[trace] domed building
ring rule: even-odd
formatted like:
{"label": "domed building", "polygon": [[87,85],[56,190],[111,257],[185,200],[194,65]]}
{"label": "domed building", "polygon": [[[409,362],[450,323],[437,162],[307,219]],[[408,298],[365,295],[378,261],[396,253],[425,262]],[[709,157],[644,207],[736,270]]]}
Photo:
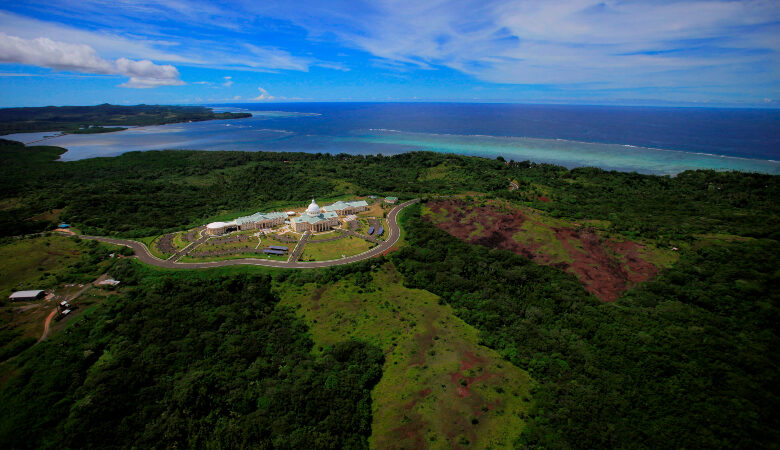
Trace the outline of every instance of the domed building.
{"label": "domed building", "polygon": [[313,198],[311,204],[307,207],[306,211],[299,216],[290,219],[290,223],[293,230],[297,232],[312,231],[326,231],[339,224],[338,213],[330,211],[323,212],[319,205],[318,205]]}

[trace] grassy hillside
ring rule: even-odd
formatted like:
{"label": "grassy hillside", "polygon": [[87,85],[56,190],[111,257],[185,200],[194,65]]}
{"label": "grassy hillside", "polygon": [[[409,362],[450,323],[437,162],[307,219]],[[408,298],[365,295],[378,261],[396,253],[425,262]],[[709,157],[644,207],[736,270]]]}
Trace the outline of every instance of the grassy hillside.
{"label": "grassy hillside", "polygon": [[406,288],[390,263],[343,277],[335,282],[326,284],[289,282],[278,285],[281,304],[291,308],[307,322],[317,349],[328,348],[346,339],[359,339],[381,348],[385,356],[382,378],[372,392],[373,416],[371,443],[373,448],[418,448],[427,446],[446,448],[469,445],[479,448],[492,447],[511,448],[525,428],[525,418],[530,405],[531,380],[527,374],[505,361],[495,352],[479,344],[477,331],[455,316],[451,308],[440,301],[438,297],[424,290]]}

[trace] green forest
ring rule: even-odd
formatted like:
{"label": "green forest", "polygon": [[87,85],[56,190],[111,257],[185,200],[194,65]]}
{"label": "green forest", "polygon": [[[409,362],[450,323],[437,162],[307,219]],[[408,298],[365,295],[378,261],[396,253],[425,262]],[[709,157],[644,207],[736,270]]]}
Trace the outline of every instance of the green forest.
{"label": "green forest", "polygon": [[94,106],[62,106],[6,108],[0,109],[0,135],[15,133],[50,131],[59,131],[68,133],[83,134],[119,131],[123,130],[122,126],[143,126],[195,121],[252,117],[250,113],[215,113],[209,108],[198,106],[180,106],[140,105],[128,106],[103,104]]}
{"label": "green forest", "polygon": [[[147,236],[203,224],[212,216],[233,211],[253,212],[316,197],[378,194],[395,195],[402,199],[473,192],[508,200],[546,212],[555,217],[609,221],[611,231],[630,237],[667,241],[692,239],[694,234],[715,233],[778,238],[778,228],[773,222],[780,214],[780,184],[777,176],[709,171],[685,172],[673,178],[586,168],[569,170],[560,166],[484,159],[429,152],[411,152],[390,157],[296,153],[164,151],[132,152],[113,158],[97,158],[63,163],[55,161],[64,150],[56,147],[25,147],[17,142],[0,140],[0,163],[6,168],[0,176],[0,237],[51,229],[54,223],[30,218],[47,211],[64,209],[60,218],[88,233],[129,237]],[[506,189],[510,180],[517,180],[522,188],[511,192]]]}
{"label": "green forest", "polygon": [[312,345],[305,326],[287,310],[274,307],[279,300],[270,290],[269,276],[195,277],[172,277],[146,272],[124,260],[111,272],[131,285],[107,305],[75,323],[49,345],[35,347],[21,356],[19,372],[3,386],[0,398],[0,445],[4,448],[333,448],[364,448],[371,429],[370,390],[381,375],[382,353],[372,346],[355,341],[344,341],[316,357],[310,352]]}
{"label": "green forest", "polygon": [[435,292],[453,306],[460,317],[480,330],[484,343],[539,380],[534,413],[523,444],[543,448],[600,448],[618,446],[654,448],[758,448],[775,445],[780,438],[780,420],[774,412],[780,404],[777,318],[780,313],[780,245],[776,240],[759,239],[705,246],[686,253],[675,266],[613,303],[603,304],[586,292],[573,276],[550,267],[540,266],[516,254],[463,243],[419,218],[419,206],[415,204],[405,225],[410,245],[391,255],[395,265],[405,276],[406,284]]}
{"label": "green forest", "polygon": [[[665,248],[679,247],[678,258],[649,281],[632,287],[613,303],[601,303],[575,276],[553,266],[540,265],[520,255],[459,240],[425,220],[418,203],[400,213],[404,240],[397,250],[378,258],[328,269],[298,270],[249,267],[195,271],[155,269],[128,258],[105,261],[106,249],[95,243],[67,280],[109,263],[108,273],[124,283],[117,292],[55,336],[32,346],[0,366],[0,443],[3,448],[215,448],[367,448],[372,431],[372,389],[382,379],[385,356],[375,343],[346,338],[335,345],[318,345],[299,311],[279,305],[282,293],[305,286],[317,289],[348,279],[359,293],[377,288],[371,276],[389,265],[398,276],[396,284],[433,293],[457,318],[478,331],[480,344],[500,354],[501,362],[527,372],[533,382],[518,448],[776,448],[780,438],[780,332],[777,321],[780,303],[780,177],[750,173],[691,171],[668,177],[421,152],[390,156],[256,152],[149,151],[70,162],[55,161],[65,150],[53,147],[29,147],[0,139],[0,246],[20,235],[50,230],[63,220],[87,234],[140,238],[196,226],[223,215],[268,210],[307,202],[309,198],[354,195],[395,195],[402,200],[447,197],[497,199],[562,220],[598,223],[603,234]],[[489,420],[482,416],[466,418],[474,424]],[[514,180],[520,189],[507,189]]]}

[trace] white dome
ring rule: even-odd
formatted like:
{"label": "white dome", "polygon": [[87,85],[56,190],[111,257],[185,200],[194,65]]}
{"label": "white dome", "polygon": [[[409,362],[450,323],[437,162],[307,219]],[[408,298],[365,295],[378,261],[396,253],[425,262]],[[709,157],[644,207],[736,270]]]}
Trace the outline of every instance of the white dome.
{"label": "white dome", "polygon": [[308,207],[306,211],[306,214],[310,216],[316,216],[320,214],[320,208],[313,199],[311,203]]}
{"label": "white dome", "polygon": [[213,223],[209,223],[206,227],[209,229],[219,229],[225,227],[227,224],[224,222],[211,222]]}

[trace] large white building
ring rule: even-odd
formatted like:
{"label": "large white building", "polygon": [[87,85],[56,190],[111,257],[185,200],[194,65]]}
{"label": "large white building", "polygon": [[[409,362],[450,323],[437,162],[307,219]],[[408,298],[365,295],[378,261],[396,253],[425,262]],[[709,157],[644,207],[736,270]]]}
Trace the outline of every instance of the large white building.
{"label": "large white building", "polygon": [[357,201],[352,201],[346,202],[342,201],[338,201],[330,205],[324,207],[322,211],[329,212],[334,212],[341,216],[351,215],[360,212],[368,210],[368,203],[362,199]]}
{"label": "large white building", "polygon": [[312,198],[312,201],[304,213],[299,216],[290,219],[291,225],[294,231],[298,232],[309,231],[326,231],[339,224],[338,215],[335,211],[322,212],[322,210]]}
{"label": "large white building", "polygon": [[[313,200],[304,213],[294,217],[290,217],[290,224],[292,229],[297,232],[310,231],[316,232],[329,230],[340,223],[339,216],[345,216],[368,210],[368,203],[363,200],[345,202],[339,201],[322,208]],[[235,231],[268,228],[283,224],[289,215],[295,213],[270,212],[272,213],[256,213],[249,216],[241,217],[229,222],[213,222],[206,225],[206,234],[215,236]]]}
{"label": "large white building", "polygon": [[269,228],[283,224],[287,218],[287,214],[281,212],[261,213],[258,212],[252,215],[241,217],[229,222],[214,222],[206,225],[206,233],[210,235],[219,235],[234,231],[245,230]]}

